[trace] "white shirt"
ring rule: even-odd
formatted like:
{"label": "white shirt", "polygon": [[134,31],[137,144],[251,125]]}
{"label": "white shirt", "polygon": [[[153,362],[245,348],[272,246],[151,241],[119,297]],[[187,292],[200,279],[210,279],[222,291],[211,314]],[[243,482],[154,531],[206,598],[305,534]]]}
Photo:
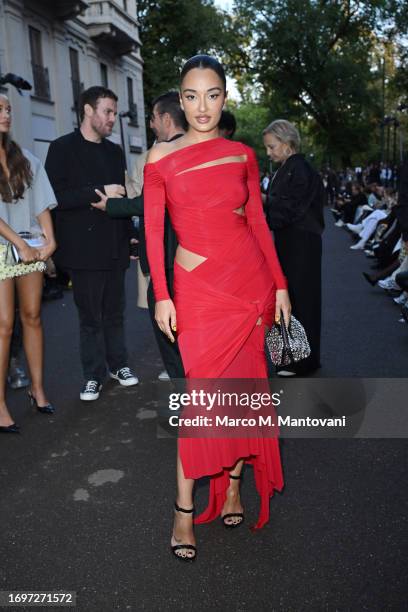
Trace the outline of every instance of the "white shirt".
{"label": "white shirt", "polygon": [[[56,198],[43,165],[39,159],[33,155],[27,150],[23,149],[23,153],[30,163],[33,176],[30,188],[26,188],[24,192],[23,197],[16,201],[9,203],[4,202],[0,196],[0,218],[16,233],[22,232],[41,233],[41,228],[38,221],[38,216],[47,209],[51,209],[57,206]],[[7,240],[0,234],[0,243],[6,244]]]}

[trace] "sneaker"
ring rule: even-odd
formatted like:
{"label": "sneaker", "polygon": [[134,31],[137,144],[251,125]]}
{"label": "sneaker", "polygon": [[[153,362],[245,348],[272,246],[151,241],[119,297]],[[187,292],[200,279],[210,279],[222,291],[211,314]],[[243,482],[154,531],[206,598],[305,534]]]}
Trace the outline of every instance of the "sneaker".
{"label": "sneaker", "polygon": [[363,228],[363,225],[361,224],[355,224],[347,223],[346,226],[348,229],[354,233],[359,234]]}
{"label": "sneaker", "polygon": [[123,386],[130,386],[137,385],[139,382],[138,378],[134,374],[129,367],[123,367],[114,373],[110,372],[109,374],[112,379],[116,380]]}
{"label": "sneaker", "polygon": [[365,241],[361,240],[355,244],[351,246],[350,247],[351,250],[363,250],[365,245]]}
{"label": "sneaker", "polygon": [[92,380],[88,380],[85,384],[80,394],[80,399],[84,401],[89,401],[98,400],[99,396],[102,385],[98,381]]}
{"label": "sneaker", "polygon": [[400,305],[404,305],[408,300],[408,298],[404,293],[400,293],[402,294],[398,297],[393,298],[393,300],[396,304]]}
{"label": "sneaker", "polygon": [[335,224],[336,227],[343,227],[345,225],[343,221],[340,218]]}
{"label": "sneaker", "polygon": [[385,290],[394,290],[398,291],[402,290],[392,277],[388,277],[387,279],[381,280],[378,281],[378,286]]}
{"label": "sneaker", "polygon": [[163,370],[163,371],[159,373],[158,378],[161,381],[169,381],[170,379],[170,377],[167,371],[165,370]]}

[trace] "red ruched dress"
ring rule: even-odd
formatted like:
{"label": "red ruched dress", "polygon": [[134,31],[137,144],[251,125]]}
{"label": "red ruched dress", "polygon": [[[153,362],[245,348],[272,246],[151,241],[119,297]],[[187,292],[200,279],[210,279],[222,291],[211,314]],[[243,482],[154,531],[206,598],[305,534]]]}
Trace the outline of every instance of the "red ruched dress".
{"label": "red ruched dress", "polygon": [[[267,378],[267,370],[264,348],[264,326],[271,325],[274,315],[276,289],[286,288],[287,284],[278,260],[272,238],[264,217],[260,191],[258,166],[253,150],[241,143],[220,138],[214,138],[176,150],[156,162],[146,164],[144,172],[144,203],[147,252],[156,300],[169,299],[165,273],[163,238],[165,206],[167,206],[173,228],[182,247],[207,259],[189,271],[174,262],[174,300],[177,318],[177,338],[187,378]],[[210,497],[207,509],[195,519],[195,524],[211,521],[219,515],[223,507],[229,482],[229,470],[241,457],[253,466],[256,487],[261,498],[260,513],[254,529],[262,527],[269,520],[269,499],[274,490],[282,490],[283,479],[277,438],[180,438],[178,444],[185,477],[195,479],[210,475]],[[244,206],[244,215],[233,212]],[[264,324],[256,325],[261,316]]]}

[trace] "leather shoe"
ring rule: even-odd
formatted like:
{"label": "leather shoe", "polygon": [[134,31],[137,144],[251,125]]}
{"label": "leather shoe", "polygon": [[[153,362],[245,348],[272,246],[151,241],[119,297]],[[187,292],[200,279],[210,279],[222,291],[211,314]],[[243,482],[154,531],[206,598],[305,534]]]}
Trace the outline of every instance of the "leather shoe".
{"label": "leather shoe", "polygon": [[20,433],[20,429],[18,425],[15,423],[12,424],[8,426],[0,426],[0,433]]}
{"label": "leather shoe", "polygon": [[28,395],[31,406],[35,407],[40,413],[47,414],[52,414],[55,412],[55,408],[52,404],[48,404],[44,406],[39,406],[35,398],[32,394],[29,390]]}

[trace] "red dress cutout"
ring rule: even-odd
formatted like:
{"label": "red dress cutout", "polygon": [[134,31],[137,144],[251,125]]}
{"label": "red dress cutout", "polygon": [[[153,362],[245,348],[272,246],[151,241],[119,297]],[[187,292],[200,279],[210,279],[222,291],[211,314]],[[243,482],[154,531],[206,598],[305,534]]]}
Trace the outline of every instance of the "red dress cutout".
{"label": "red dress cutout", "polygon": [[[256,325],[260,315],[266,325],[271,326],[274,315],[276,289],[287,287],[264,216],[260,192],[258,166],[253,150],[242,143],[216,138],[172,152],[157,162],[146,164],[144,172],[144,202],[147,251],[156,300],[169,299],[165,275],[163,237],[165,205],[180,245],[189,251],[208,258],[189,272],[175,262],[174,271],[174,301],[176,309],[178,342],[187,378],[267,378],[267,369],[264,348],[264,325]],[[255,528],[261,528],[269,519],[269,499],[275,489],[279,491],[284,486],[277,438],[179,438],[179,450],[185,477],[195,479],[211,475],[209,507],[194,521],[198,523],[211,521],[219,515],[223,507],[229,482],[229,470],[241,457],[253,466],[256,486],[261,498],[260,513]],[[233,212],[244,206],[245,215]],[[210,162],[218,162],[211,166],[196,168]],[[232,156],[237,161],[224,161]]]}

